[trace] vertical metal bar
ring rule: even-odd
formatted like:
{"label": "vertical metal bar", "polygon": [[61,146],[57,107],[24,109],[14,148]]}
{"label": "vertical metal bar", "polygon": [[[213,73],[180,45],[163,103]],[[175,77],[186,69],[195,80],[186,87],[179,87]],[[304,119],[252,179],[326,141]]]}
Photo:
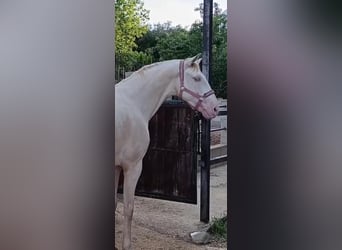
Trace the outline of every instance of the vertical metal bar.
{"label": "vertical metal bar", "polygon": [[[201,159],[200,163],[201,171],[201,184],[200,207],[200,220],[203,222],[208,223],[210,214],[209,212],[210,208],[210,121],[202,118],[201,125]],[[211,74],[212,34],[213,3],[213,0],[204,0],[203,25],[203,43],[202,66],[202,70],[208,81],[210,83],[211,78]]]}

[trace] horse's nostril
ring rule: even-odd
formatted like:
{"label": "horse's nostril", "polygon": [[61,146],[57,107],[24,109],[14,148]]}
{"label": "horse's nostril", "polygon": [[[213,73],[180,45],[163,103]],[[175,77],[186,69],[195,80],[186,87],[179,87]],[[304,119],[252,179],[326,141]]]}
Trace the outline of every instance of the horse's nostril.
{"label": "horse's nostril", "polygon": [[217,112],[218,111],[218,107],[214,107],[214,111]]}

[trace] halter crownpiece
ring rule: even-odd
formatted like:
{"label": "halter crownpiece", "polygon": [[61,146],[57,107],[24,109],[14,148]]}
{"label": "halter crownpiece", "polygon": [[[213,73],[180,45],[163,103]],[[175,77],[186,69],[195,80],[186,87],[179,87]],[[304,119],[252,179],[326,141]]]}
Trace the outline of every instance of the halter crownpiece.
{"label": "halter crownpiece", "polygon": [[193,109],[198,110],[199,107],[201,106],[204,99],[215,93],[212,89],[202,95],[200,95],[189,89],[185,87],[184,82],[184,60],[181,60],[179,66],[179,70],[180,88],[179,97],[182,98],[183,92],[186,92],[197,99],[199,99],[198,100],[195,106],[193,106],[190,104],[189,104]]}

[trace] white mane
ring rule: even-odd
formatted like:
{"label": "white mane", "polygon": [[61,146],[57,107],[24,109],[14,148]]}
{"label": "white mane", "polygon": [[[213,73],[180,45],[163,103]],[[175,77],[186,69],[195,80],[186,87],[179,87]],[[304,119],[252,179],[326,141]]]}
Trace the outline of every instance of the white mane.
{"label": "white mane", "polygon": [[[118,85],[124,83],[128,81],[135,80],[135,78],[141,77],[145,75],[145,73],[149,72],[151,69],[155,69],[157,66],[161,66],[164,65],[162,64],[167,62],[165,62],[158,62],[148,65],[146,65],[135,71],[128,77],[122,80],[118,83],[115,85]],[[169,62],[171,61],[166,61]]]}

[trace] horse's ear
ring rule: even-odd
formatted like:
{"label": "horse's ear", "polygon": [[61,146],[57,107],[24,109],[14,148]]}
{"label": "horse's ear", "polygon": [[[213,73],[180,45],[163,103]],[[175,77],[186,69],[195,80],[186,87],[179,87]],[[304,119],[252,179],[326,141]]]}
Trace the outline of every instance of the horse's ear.
{"label": "horse's ear", "polygon": [[201,58],[202,54],[200,53],[198,54],[192,58],[191,62],[194,63],[198,63],[203,59]]}
{"label": "horse's ear", "polygon": [[200,65],[200,64],[202,60],[202,58],[198,58],[195,62],[196,63]]}
{"label": "horse's ear", "polygon": [[195,56],[191,58],[188,58],[187,61],[189,62],[189,66],[193,66],[193,64],[197,64],[199,65],[202,59],[201,57],[201,53],[200,53]]}

